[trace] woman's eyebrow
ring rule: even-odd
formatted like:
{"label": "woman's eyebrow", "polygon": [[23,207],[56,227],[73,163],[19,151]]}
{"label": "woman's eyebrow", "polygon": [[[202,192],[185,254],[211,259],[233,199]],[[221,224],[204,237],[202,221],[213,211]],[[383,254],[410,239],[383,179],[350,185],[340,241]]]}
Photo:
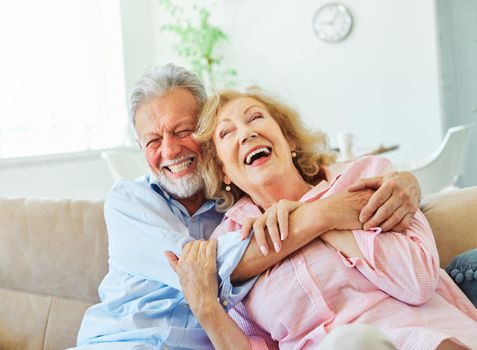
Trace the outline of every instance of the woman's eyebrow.
{"label": "woman's eyebrow", "polygon": [[255,107],[260,108],[260,106],[258,105],[251,105],[247,107],[246,107],[243,112],[243,114],[247,114],[249,110]]}
{"label": "woman's eyebrow", "polygon": [[218,121],[217,125],[218,125],[223,122],[228,122],[232,121],[228,118],[223,118],[225,119],[220,119],[222,120]]}

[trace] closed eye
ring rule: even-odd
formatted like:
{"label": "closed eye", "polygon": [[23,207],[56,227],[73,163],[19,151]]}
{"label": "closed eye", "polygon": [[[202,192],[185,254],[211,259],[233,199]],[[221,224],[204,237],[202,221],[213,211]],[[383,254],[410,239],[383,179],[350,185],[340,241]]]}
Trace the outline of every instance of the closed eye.
{"label": "closed eye", "polygon": [[159,145],[161,143],[161,139],[159,138],[155,138],[157,139],[152,139],[147,142],[145,147],[147,148],[148,147],[155,145]]}
{"label": "closed eye", "polygon": [[220,131],[219,135],[220,139],[222,139],[232,132],[234,130],[230,129],[224,129]]}
{"label": "closed eye", "polygon": [[260,113],[256,112],[258,113],[254,113],[250,116],[249,120],[250,122],[256,120],[256,119],[260,119],[263,118],[263,114],[261,113]]}
{"label": "closed eye", "polygon": [[190,135],[195,131],[191,129],[184,129],[186,130],[182,130],[175,132],[175,135],[181,138],[182,138],[186,137]]}

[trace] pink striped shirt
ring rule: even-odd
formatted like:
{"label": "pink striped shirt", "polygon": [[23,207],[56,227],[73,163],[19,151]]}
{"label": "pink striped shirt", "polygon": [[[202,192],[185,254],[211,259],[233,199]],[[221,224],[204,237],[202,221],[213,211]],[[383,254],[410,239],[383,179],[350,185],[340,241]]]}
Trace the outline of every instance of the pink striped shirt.
{"label": "pink striped shirt", "polygon": [[[389,232],[354,230],[353,234],[365,258],[347,258],[319,239],[313,241],[261,275],[246,299],[229,313],[250,339],[254,349],[314,349],[327,333],[338,326],[355,322],[373,325],[386,334],[398,349],[435,349],[444,339],[453,338],[473,349],[477,349],[477,311],[445,272],[439,268],[438,253],[430,227],[422,213],[418,211],[410,228],[401,233]],[[326,169],[327,179],[332,179],[331,183],[323,181],[304,195],[301,201],[306,202],[317,200],[346,190],[349,185],[360,179],[384,174],[392,170],[390,162],[383,158],[375,157],[366,157],[349,164],[340,174],[333,176],[335,165]],[[260,215],[260,209],[247,197],[243,197],[227,212],[224,221],[214,232],[212,238],[239,228],[244,219]]]}

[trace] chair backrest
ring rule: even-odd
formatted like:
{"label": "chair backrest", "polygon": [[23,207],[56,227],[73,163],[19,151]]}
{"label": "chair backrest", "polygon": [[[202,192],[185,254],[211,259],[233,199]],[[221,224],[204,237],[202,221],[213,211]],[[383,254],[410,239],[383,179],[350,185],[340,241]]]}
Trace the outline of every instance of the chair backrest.
{"label": "chair backrest", "polygon": [[428,157],[422,160],[411,163],[410,170],[418,179],[421,186],[422,193],[432,193],[451,188],[455,185],[460,176],[465,173],[465,164],[470,136],[473,125],[469,124],[449,128],[440,146]]}
{"label": "chair backrest", "polygon": [[150,172],[149,168],[142,152],[131,150],[119,150],[117,151],[105,151],[101,153],[102,158],[105,160],[109,168],[114,181],[124,179],[133,180]]}

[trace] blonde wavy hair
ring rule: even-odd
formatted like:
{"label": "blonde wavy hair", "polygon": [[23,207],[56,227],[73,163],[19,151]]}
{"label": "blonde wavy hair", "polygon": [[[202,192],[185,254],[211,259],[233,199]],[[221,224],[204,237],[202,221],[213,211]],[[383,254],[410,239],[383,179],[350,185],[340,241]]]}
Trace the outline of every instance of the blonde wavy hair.
{"label": "blonde wavy hair", "polygon": [[228,209],[245,194],[242,190],[232,184],[231,191],[225,191],[224,174],[222,170],[222,163],[218,157],[213,138],[217,123],[217,117],[223,107],[228,103],[236,99],[246,97],[252,98],[262,103],[279,126],[286,139],[296,145],[296,155],[293,159],[293,163],[305,181],[311,184],[315,184],[322,178],[321,165],[329,165],[335,161],[336,155],[329,151],[327,137],[324,133],[318,130],[314,131],[305,127],[298,112],[291,107],[266,93],[258,87],[249,87],[243,91],[235,90],[223,90],[208,98],[199,117],[197,130],[194,136],[201,144],[202,154],[206,155],[199,165],[204,178],[205,194],[207,198],[217,200],[216,205],[217,210],[224,211]]}

